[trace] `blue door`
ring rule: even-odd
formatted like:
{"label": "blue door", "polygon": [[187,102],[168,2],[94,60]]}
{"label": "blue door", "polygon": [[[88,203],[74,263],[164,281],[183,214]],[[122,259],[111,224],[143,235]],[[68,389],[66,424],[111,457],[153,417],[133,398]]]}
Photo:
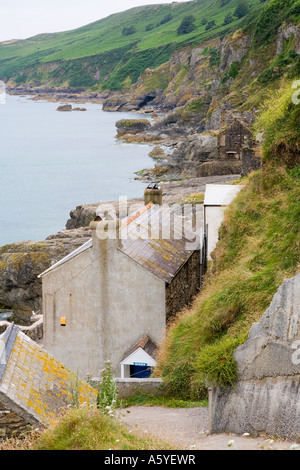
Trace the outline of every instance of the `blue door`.
{"label": "blue door", "polygon": [[151,368],[147,366],[130,365],[130,377],[133,378],[149,378],[151,375]]}

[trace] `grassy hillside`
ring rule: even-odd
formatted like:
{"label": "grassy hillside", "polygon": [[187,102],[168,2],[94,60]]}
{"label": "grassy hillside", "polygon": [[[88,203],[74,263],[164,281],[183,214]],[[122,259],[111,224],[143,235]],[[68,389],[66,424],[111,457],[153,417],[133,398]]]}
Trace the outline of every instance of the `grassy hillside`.
{"label": "grassy hillside", "polygon": [[[276,43],[278,30],[281,25],[293,23],[299,27],[300,15],[300,2],[296,0],[271,0],[257,17],[244,28],[244,32],[253,32],[252,47],[241,65],[231,86],[232,97],[240,97],[241,91],[247,99],[237,100],[239,109],[250,110],[256,109],[256,119],[253,128],[255,133],[263,133],[263,142],[261,149],[263,168],[238,181],[245,186],[226,212],[224,222],[220,232],[220,238],[206,277],[204,287],[192,306],[183,313],[170,328],[166,341],[160,351],[159,372],[169,386],[171,392],[184,397],[205,396],[207,380],[212,384],[227,386],[234,384],[237,378],[237,369],[233,354],[234,349],[246,340],[252,324],[259,321],[284,279],[294,277],[300,270],[300,144],[299,121],[300,113],[299,86],[300,80],[299,54],[295,53],[295,43],[293,34],[289,41],[285,41],[282,51],[276,55]],[[255,62],[255,75],[250,65]]]}
{"label": "grassy hillside", "polygon": [[246,340],[252,324],[260,320],[277,290],[285,278],[290,278],[300,272],[300,170],[299,147],[300,143],[299,124],[300,109],[299,88],[295,90],[295,82],[285,74],[281,79],[277,78],[275,91],[273,81],[259,91],[265,96],[265,101],[261,103],[254,128],[258,132],[263,132],[264,140],[261,148],[263,168],[238,181],[244,186],[236,199],[225,212],[225,219],[220,231],[220,240],[214,253],[203,288],[191,308],[184,311],[171,327],[168,333],[167,339],[160,351],[159,372],[169,386],[171,393],[183,397],[205,396],[207,392],[206,386],[207,380],[212,384],[227,386],[234,384],[237,378],[237,370],[233,355],[234,349]]}
{"label": "grassy hillside", "polygon": [[[237,13],[236,9],[241,2],[237,0],[200,0],[188,2],[146,6],[131,9],[122,13],[112,15],[104,19],[78,29],[61,33],[44,34],[10,44],[0,43],[0,78],[7,81],[13,78],[17,84],[81,87],[86,88],[94,86],[111,89],[121,89],[124,81],[134,83],[142,72],[148,67],[154,68],[167,61],[174,50],[188,44],[197,44],[216,35],[224,35],[232,29],[237,29],[241,23],[245,22],[245,12]],[[247,17],[255,15],[262,7],[261,0],[247,0],[248,6]],[[183,19],[190,23],[188,28],[183,28],[178,32]]]}
{"label": "grassy hillside", "polygon": [[170,329],[167,340],[160,354],[160,372],[173,394],[187,397],[206,393],[206,380],[225,386],[235,383],[236,377],[236,366],[232,354],[233,350],[245,341],[252,323],[259,321],[284,278],[290,278],[300,270],[300,245],[299,241],[300,229],[300,166],[290,170],[283,166],[268,164],[264,169],[253,174],[243,181],[245,187],[227,211],[221,234],[221,240],[214,254],[214,258],[205,282],[205,286],[192,307],[183,314]]}

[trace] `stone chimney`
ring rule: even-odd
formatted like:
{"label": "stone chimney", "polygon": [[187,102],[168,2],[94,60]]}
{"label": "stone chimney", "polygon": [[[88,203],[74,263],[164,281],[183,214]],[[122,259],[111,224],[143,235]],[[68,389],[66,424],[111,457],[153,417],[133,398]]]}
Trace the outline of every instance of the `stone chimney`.
{"label": "stone chimney", "polygon": [[162,196],[163,192],[161,186],[157,185],[159,184],[153,183],[155,184],[149,184],[144,193],[144,201],[145,205],[147,205],[151,202],[154,204],[158,205],[162,205]]}
{"label": "stone chimney", "polygon": [[119,218],[111,216],[112,215],[104,216],[98,215],[90,224],[90,228],[92,232],[92,236],[93,244],[94,249],[100,257],[102,251],[102,256],[106,256],[106,251],[112,248],[119,246],[120,242],[120,222]]}

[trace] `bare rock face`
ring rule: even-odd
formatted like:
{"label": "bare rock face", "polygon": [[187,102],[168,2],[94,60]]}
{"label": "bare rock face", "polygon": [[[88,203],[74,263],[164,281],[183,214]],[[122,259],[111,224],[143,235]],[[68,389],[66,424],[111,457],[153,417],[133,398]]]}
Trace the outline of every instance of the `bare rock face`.
{"label": "bare rock face", "polygon": [[41,312],[42,288],[41,281],[38,277],[42,272],[87,241],[90,236],[88,228],[75,231],[64,231],[50,237],[44,241],[40,242],[28,241],[14,243],[0,247],[0,308],[10,310],[19,318],[25,321],[29,320],[32,314],[32,311]]}
{"label": "bare rock face", "polygon": [[287,25],[283,25],[279,28],[278,32],[277,43],[277,54],[279,54],[283,51],[285,41],[290,41],[292,38],[295,46],[295,52],[300,55],[300,29],[298,25],[294,24],[289,24]]}
{"label": "bare rock face", "polygon": [[271,304],[263,316],[260,322],[253,325],[247,341],[235,350],[235,357],[238,366],[239,378],[237,385],[229,389],[214,388],[211,394],[211,432],[233,432],[239,434],[247,432],[253,435],[258,435],[261,431],[269,434],[291,439],[298,437],[300,432],[300,411],[298,406],[300,397],[300,273],[293,278],[284,281],[275,295]]}
{"label": "bare rock face", "polygon": [[242,36],[234,38],[229,37],[228,39],[223,42],[221,53],[221,70],[227,69],[235,62],[239,64],[245,55],[246,55],[250,48],[252,39],[251,36],[240,35]]}

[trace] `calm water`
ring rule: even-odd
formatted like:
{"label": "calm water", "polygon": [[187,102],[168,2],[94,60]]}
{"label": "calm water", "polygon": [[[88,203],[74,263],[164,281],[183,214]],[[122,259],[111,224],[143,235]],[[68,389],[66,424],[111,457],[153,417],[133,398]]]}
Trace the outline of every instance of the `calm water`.
{"label": "calm water", "polygon": [[135,116],[131,113],[117,113],[103,112],[101,105],[89,104],[79,105],[87,108],[87,112],[56,112],[57,103],[37,102],[31,101],[25,97],[7,96],[6,104],[0,104],[0,166],[1,172],[0,195],[0,245],[25,240],[41,240],[58,231],[64,229],[70,211],[80,204],[116,200],[119,196],[136,197],[142,196],[146,184],[134,180],[134,172],[154,165],[148,154],[151,148],[147,145],[123,144],[115,139],[116,131],[115,124],[117,120]]}

